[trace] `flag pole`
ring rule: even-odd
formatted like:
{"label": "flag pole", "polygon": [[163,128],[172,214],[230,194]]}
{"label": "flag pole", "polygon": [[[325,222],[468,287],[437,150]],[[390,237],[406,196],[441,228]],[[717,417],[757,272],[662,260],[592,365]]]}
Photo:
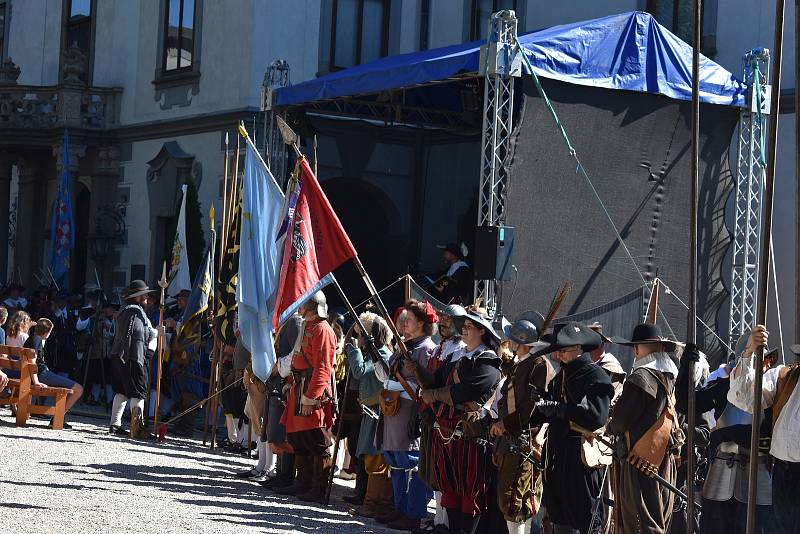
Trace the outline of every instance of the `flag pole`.
{"label": "flag pole", "polygon": [[[154,420],[153,429],[156,436],[160,436],[165,435],[159,427],[159,415],[163,358],[164,340],[164,336],[159,334],[158,339],[157,353],[156,388],[156,394],[154,410]],[[158,283],[160,290],[159,315],[159,330],[163,330],[165,309],[165,291],[168,285],[166,271],[166,260],[162,265],[162,276]]]}
{"label": "flag pole", "polygon": [[[775,183],[781,79],[781,68],[783,45],[785,0],[776,0],[775,31],[772,84],[767,145],[767,165],[763,195],[762,238],[757,282],[758,300],[756,324],[766,325],[770,262],[770,252],[772,245],[772,232],[774,189]],[[756,530],[756,503],[758,488],[758,458],[760,426],[757,422],[762,418],[762,391],[764,346],[756,348],[753,365],[755,370],[753,406],[753,422],[751,431],[746,534],[754,534]]]}
{"label": "flag pole", "polygon": [[[407,349],[403,342],[401,337],[378,292],[357,254],[351,258],[356,266],[367,288],[370,293],[370,297],[378,307],[380,313],[384,318],[397,341],[402,360],[409,358],[409,354]],[[291,146],[295,152],[299,160],[306,159],[300,150],[295,139],[296,135],[288,124],[281,117],[276,117],[277,125],[283,139],[284,143]],[[412,400],[418,403],[418,395],[403,376],[400,370],[396,369],[393,373],[390,371],[387,375],[395,377]],[[419,385],[423,384],[421,378],[418,372],[414,372]],[[249,143],[251,142],[244,131],[243,134]],[[355,311],[351,309],[351,312],[356,319]],[[243,130],[242,126],[239,131]]]}
{"label": "flag pole", "polygon": [[[217,320],[216,313],[216,309],[212,313],[214,320],[212,323],[212,380],[209,385],[209,395],[214,395],[209,402],[209,407],[212,411],[211,419],[212,421],[211,427],[210,446],[211,450],[215,449],[216,439],[218,403],[219,374],[220,360],[220,347],[216,325]],[[214,219],[214,208],[212,204],[210,212],[212,243],[211,251],[212,257],[212,266],[216,263],[214,257],[217,237]],[[216,276],[212,276],[211,293],[211,302],[216,303],[218,297]],[[213,380],[213,391],[211,390],[212,385]]]}
{"label": "flag pole", "polygon": [[[356,312],[340,285],[334,274],[331,273],[332,282],[349,313],[360,330],[366,345],[366,349],[375,363],[382,367],[387,376],[391,375],[389,368],[379,352],[370,334],[366,329],[363,324],[360,317]],[[341,433],[345,412],[347,405],[343,398],[342,408],[337,429],[333,454],[332,458],[335,462],[340,447]],[[326,486],[324,504],[329,505],[330,494],[333,482],[333,469],[330,470]],[[349,388],[351,373],[349,369],[349,363],[347,363],[348,367],[345,388],[345,398]]]}
{"label": "flag pole", "polygon": [[[698,258],[697,254],[699,165],[699,141],[700,101],[699,102],[701,27],[702,0],[694,0],[692,79],[691,160],[690,193],[690,214],[689,279],[687,343],[697,344],[697,280]],[[686,448],[687,452],[686,491],[688,495],[686,529],[687,534],[693,534],[695,525],[694,483],[695,477],[695,446],[694,433],[696,422],[695,406],[696,402],[694,376],[695,362],[690,360],[688,364],[688,373],[690,384],[687,390],[687,419]],[[653,289],[657,291],[658,287],[654,285]],[[654,296],[657,304],[658,295]]]}
{"label": "flag pole", "polygon": [[[213,276],[215,280],[220,276],[225,255],[227,224],[228,219],[230,215],[228,211],[229,185],[229,165],[230,153],[229,132],[226,130],[224,142],[225,146],[224,157],[224,168],[223,191],[222,207],[223,211],[222,218],[222,236],[221,245],[223,249],[219,255],[219,263],[213,261],[212,265],[217,269]],[[215,386],[215,373],[217,349],[216,342],[212,348],[212,357],[210,374],[209,379],[209,395],[212,394]],[[203,445],[205,446],[207,442],[210,419],[210,403],[206,406],[203,429]],[[213,297],[212,302],[214,306],[213,315],[212,327],[216,333],[217,327],[217,317],[218,303]],[[212,229],[216,225],[212,222]]]}
{"label": "flag pole", "polygon": [[[229,194],[228,190],[229,186],[229,134],[226,130],[225,136],[224,171],[223,190],[222,209],[223,209],[221,222],[222,224],[222,238],[221,243],[224,248],[226,245],[226,232],[228,221],[230,215],[228,211],[228,200]],[[219,264],[217,267],[217,277],[221,271],[224,258],[224,251],[220,256]]]}

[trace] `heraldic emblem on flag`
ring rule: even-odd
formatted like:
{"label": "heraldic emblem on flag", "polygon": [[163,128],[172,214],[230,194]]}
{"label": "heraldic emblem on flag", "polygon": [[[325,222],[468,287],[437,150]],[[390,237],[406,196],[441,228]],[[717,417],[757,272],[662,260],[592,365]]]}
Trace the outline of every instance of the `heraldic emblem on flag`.
{"label": "heraldic emblem on flag", "polygon": [[62,162],[62,173],[59,179],[57,193],[53,207],[51,234],[52,248],[50,258],[50,266],[53,278],[58,280],[70,269],[70,255],[74,245],[74,222],[72,208],[70,181],[69,138],[68,134],[65,130],[63,146],[64,150]]}

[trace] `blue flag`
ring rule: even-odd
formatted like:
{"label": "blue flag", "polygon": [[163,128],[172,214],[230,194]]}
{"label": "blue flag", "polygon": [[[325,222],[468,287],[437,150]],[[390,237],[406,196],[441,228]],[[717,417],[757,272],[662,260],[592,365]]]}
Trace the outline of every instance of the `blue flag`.
{"label": "blue flag", "polygon": [[260,380],[266,380],[276,360],[272,336],[276,295],[279,281],[281,242],[277,235],[284,211],[284,195],[270,172],[248,142],[244,167],[242,198],[242,212],[238,282],[236,293],[238,305],[238,318],[241,342],[252,353],[252,365],[254,373]]}
{"label": "blue flag", "polygon": [[53,279],[60,280],[70,268],[70,255],[74,245],[74,224],[71,194],[71,180],[69,168],[69,141],[68,132],[65,131],[63,145],[64,149],[62,173],[60,177],[56,196],[53,206],[51,234],[52,247],[49,261]]}

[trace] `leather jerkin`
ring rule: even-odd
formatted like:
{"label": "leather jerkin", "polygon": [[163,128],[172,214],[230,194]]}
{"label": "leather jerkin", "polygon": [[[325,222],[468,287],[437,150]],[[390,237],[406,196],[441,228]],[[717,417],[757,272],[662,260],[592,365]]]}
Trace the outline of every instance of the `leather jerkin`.
{"label": "leather jerkin", "polygon": [[[674,397],[662,375],[655,373],[651,374],[657,378],[667,395],[666,404],[659,418],[634,445],[631,450],[629,447],[628,462],[648,476],[652,477],[656,475],[666,454],[676,417],[674,405]],[[630,448],[630,433],[626,431],[625,436],[628,445]]]}

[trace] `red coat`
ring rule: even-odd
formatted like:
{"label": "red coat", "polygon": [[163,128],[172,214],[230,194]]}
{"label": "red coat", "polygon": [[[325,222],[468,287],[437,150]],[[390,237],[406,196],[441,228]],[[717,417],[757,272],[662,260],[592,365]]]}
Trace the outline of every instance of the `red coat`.
{"label": "red coat", "polygon": [[[310,399],[330,398],[333,394],[331,386],[331,378],[334,368],[334,362],[336,347],[336,335],[328,322],[322,319],[317,319],[304,324],[303,337],[299,353],[295,353],[292,359],[292,370],[312,369],[312,375],[303,394]],[[322,406],[315,407],[310,416],[295,415],[295,398],[298,393],[293,386],[289,391],[286,407],[280,422],[285,425],[287,433],[319,428],[327,428],[333,425],[333,402],[323,402]],[[293,384],[293,375],[288,379]]]}

